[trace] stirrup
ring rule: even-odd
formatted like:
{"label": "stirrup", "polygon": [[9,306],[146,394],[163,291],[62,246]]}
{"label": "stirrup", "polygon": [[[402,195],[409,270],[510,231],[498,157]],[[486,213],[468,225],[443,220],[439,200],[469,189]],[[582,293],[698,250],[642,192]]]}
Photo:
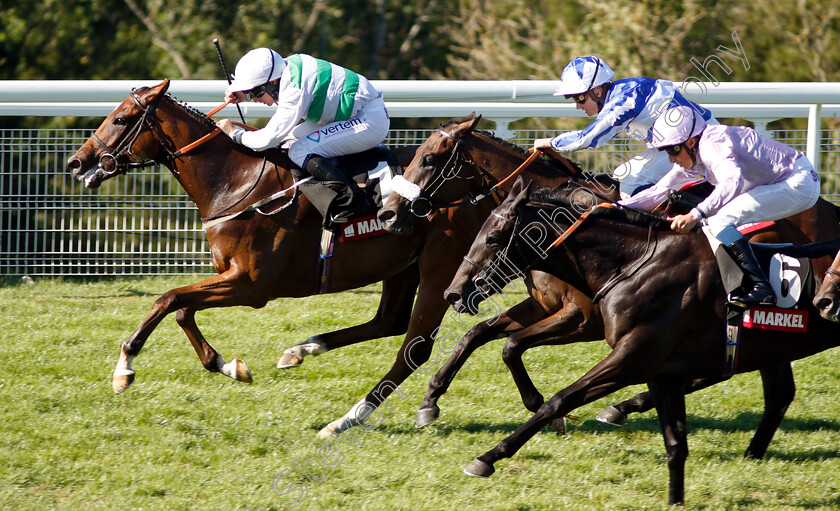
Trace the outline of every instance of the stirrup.
{"label": "stirrup", "polygon": [[776,306],[776,297],[772,290],[768,291],[758,286],[754,287],[746,294],[740,295],[733,291],[727,295],[727,301],[732,304],[742,308],[746,308],[750,306]]}

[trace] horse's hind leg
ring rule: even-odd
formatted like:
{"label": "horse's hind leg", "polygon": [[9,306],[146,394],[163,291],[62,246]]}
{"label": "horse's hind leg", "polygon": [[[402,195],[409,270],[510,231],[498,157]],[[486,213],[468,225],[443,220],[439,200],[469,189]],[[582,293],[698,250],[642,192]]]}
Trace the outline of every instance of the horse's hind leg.
{"label": "horse's hind leg", "polygon": [[176,320],[192,344],[204,367],[211,372],[219,372],[235,380],[248,383],[252,383],[252,375],[246,363],[238,359],[234,359],[230,362],[226,362],[220,354],[214,350],[201,333],[195,321],[195,309],[189,308],[182,308],[177,311]]}
{"label": "horse's hind leg", "polygon": [[764,455],[789,405],[793,401],[795,393],[795,384],[790,363],[779,364],[779,365],[760,370],[764,389],[765,409],[755,434],[745,454],[746,457],[761,459]]}
{"label": "horse's hind leg", "polygon": [[378,309],[373,319],[366,323],[332,332],[316,335],[284,351],[277,365],[278,368],[290,368],[300,366],[307,355],[315,356],[337,348],[373,339],[403,334],[407,331],[419,278],[416,263],[396,275],[383,281],[381,298]]}
{"label": "horse's hind leg", "polygon": [[[626,424],[629,415],[635,413],[644,413],[654,408],[655,404],[649,391],[644,391],[629,399],[614,405],[610,405],[599,413],[596,417],[598,421],[618,426]],[[706,388],[729,379],[729,377],[722,377],[699,378],[692,380],[685,388],[686,395]]]}
{"label": "horse's hind leg", "polygon": [[421,404],[415,426],[420,428],[436,420],[439,415],[438,399],[445,393],[468,357],[478,348],[490,341],[516,331],[545,317],[546,313],[542,309],[537,302],[530,298],[503,312],[498,318],[479,323],[472,328],[461,340],[449,359],[444,363],[431,379],[427,392]]}

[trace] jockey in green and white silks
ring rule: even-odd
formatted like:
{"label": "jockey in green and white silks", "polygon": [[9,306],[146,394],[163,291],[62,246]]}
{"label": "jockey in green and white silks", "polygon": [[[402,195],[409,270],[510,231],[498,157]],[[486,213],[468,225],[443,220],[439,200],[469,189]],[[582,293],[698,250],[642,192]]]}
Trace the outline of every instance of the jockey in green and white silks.
{"label": "jockey in green and white silks", "polygon": [[336,169],[330,158],[365,151],[382,143],[388,133],[390,122],[382,96],[364,76],[335,64],[304,54],[295,54],[285,58],[269,48],[257,48],[246,53],[237,64],[233,80],[226,91],[225,98],[234,104],[249,99],[269,105],[276,105],[277,109],[265,127],[255,131],[246,131],[234,125],[228,120],[219,121],[218,126],[236,142],[257,151],[278,147],[287,149],[291,160],[317,180],[339,182],[345,185],[351,196],[350,205],[329,205],[331,220],[338,223],[372,206],[346,175]]}
{"label": "jockey in green and white silks", "polygon": [[364,76],[335,64],[304,54],[294,54],[284,59],[274,51],[266,48],[258,48],[247,53],[237,64],[234,79],[227,92],[248,91],[278,79],[275,101],[277,110],[263,129],[249,132],[239,131],[233,136],[236,141],[254,150],[263,150],[278,146],[289,149],[289,157],[302,168],[307,156],[312,154],[329,157],[360,152],[382,143],[388,132],[390,124],[382,96]]}

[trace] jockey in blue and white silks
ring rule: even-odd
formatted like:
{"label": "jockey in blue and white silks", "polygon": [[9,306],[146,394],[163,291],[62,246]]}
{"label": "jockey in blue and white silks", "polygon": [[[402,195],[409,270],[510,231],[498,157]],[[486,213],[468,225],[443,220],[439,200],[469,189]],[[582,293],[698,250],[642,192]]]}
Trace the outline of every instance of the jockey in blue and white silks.
{"label": "jockey in blue and white silks", "polygon": [[218,126],[236,142],[257,151],[279,146],[288,149],[288,155],[292,161],[319,181],[337,181],[346,184],[353,196],[353,202],[357,206],[332,217],[334,222],[346,221],[347,217],[370,206],[346,176],[337,171],[328,158],[361,152],[381,144],[388,133],[390,122],[382,96],[364,76],[335,64],[304,54],[295,54],[285,58],[269,48],[257,48],[246,53],[237,64],[233,80],[226,91],[225,98],[235,104],[250,97],[257,102],[278,107],[264,128],[254,131],[246,131],[225,120],[219,121]]}
{"label": "jockey in blue and white silks", "polygon": [[[684,105],[695,109],[708,124],[717,124],[710,111],[685,98],[670,81],[641,77],[628,78],[612,81],[615,75],[611,68],[597,56],[576,57],[563,71],[560,85],[555,93],[575,100],[578,109],[582,109],[590,116],[597,115],[596,119],[586,128],[561,134],[552,138],[534,140],[535,148],[545,147],[564,152],[600,147],[623,132],[637,140],[651,141],[651,129],[657,116],[669,108]],[[653,149],[646,149],[643,153],[618,166],[613,172],[613,176],[621,181],[620,192],[623,197],[631,196],[638,191],[654,184],[673,167],[668,160]]]}

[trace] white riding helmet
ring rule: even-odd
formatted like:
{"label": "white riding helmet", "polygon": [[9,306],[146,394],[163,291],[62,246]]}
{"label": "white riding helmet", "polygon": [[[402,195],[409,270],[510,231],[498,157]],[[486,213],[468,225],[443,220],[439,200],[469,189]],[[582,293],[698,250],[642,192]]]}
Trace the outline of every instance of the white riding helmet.
{"label": "white riding helmet", "polygon": [[693,108],[686,106],[679,106],[669,109],[658,116],[651,130],[651,138],[650,147],[658,149],[681,144],[702,132],[706,126],[706,121]]}
{"label": "white riding helmet", "polygon": [[565,67],[561,75],[561,82],[554,94],[555,96],[564,95],[580,94],[585,93],[595,87],[609,82],[615,77],[615,73],[604,61],[597,57],[593,56],[587,56],[585,57],[576,57]]}
{"label": "white riding helmet", "polygon": [[286,64],[282,56],[273,50],[264,47],[251,50],[244,55],[237,63],[232,82],[227,89],[228,92],[248,91],[265,84],[272,80],[279,78]]}

